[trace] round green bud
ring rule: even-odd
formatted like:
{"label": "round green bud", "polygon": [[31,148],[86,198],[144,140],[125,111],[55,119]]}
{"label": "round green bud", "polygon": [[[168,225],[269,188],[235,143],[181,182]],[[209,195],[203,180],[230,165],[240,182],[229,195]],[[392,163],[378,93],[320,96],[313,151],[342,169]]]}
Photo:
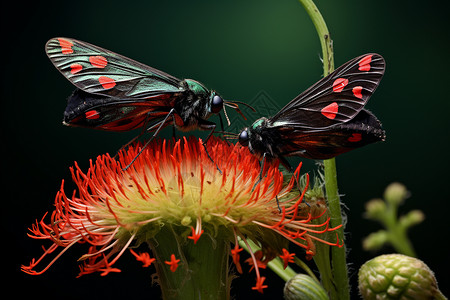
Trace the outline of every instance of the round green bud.
{"label": "round green bud", "polygon": [[419,210],[412,210],[407,214],[399,218],[399,225],[403,228],[408,228],[415,225],[420,224],[425,218],[425,216],[423,212]]}
{"label": "round green bud", "polygon": [[366,212],[365,214],[367,218],[372,219],[379,220],[383,219],[386,213],[386,203],[381,199],[373,199],[371,200],[365,204]]}
{"label": "round green bud", "polygon": [[287,300],[298,300],[302,299],[321,300],[328,300],[329,298],[324,288],[315,280],[311,277],[305,274],[297,274],[286,283],[284,289],[284,298]]}
{"label": "round green bud", "polygon": [[387,202],[398,206],[399,205],[409,196],[409,192],[403,184],[396,182],[394,182],[387,186],[384,193],[384,198]]}
{"label": "round green bud", "polygon": [[381,255],[365,263],[359,270],[359,291],[364,300],[377,299],[433,299],[440,293],[437,287],[437,283],[433,273],[424,262],[418,259],[399,254],[392,254],[388,255]]}
{"label": "round green bud", "polygon": [[384,230],[380,230],[380,231],[373,233],[372,233],[363,240],[363,249],[367,251],[372,251],[377,250],[383,247],[388,241],[388,233]]}

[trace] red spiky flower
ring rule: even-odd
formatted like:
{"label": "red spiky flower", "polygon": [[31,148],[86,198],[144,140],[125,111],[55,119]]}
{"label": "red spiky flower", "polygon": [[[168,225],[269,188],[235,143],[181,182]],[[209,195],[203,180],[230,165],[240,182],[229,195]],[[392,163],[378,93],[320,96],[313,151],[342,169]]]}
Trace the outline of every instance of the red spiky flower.
{"label": "red spiky flower", "polygon": [[[259,270],[268,261],[280,254],[288,241],[305,248],[307,257],[314,255],[314,242],[320,242],[332,245],[339,245],[338,241],[330,242],[319,236],[337,228],[329,228],[329,218],[320,224],[312,223],[326,212],[326,205],[316,204],[320,209],[315,212],[302,201],[308,186],[300,193],[296,189],[300,166],[290,180],[286,181],[277,164],[266,164],[263,179],[255,186],[259,179],[259,162],[247,149],[215,138],[210,139],[208,152],[215,164],[210,161],[201,140],[184,138],[175,142],[160,140],[153,141],[127,170],[121,170],[140,152],[140,145],[136,144],[120,152],[117,160],[107,154],[98,157],[84,174],[76,164],[70,171],[78,189],[68,196],[64,190],[64,180],[56,196],[54,211],[44,217],[30,228],[29,236],[36,239],[49,240],[51,244],[40,258],[21,268],[24,272],[34,275],[42,274],[63,254],[76,244],[88,245],[87,253],[81,257],[80,275],[98,272],[102,275],[121,271],[113,266],[128,248],[134,256],[146,266],[155,262],[158,274],[170,271],[195,273],[195,267],[183,252],[208,244],[207,252],[213,252],[210,244],[222,243],[224,251],[230,253],[238,271],[241,273],[239,240],[248,246],[249,239],[261,247],[261,253],[254,253],[250,250],[250,258],[256,274],[256,285],[252,288],[261,292],[266,286]],[[147,242],[153,252],[154,259],[147,253],[137,253],[131,249]],[[55,255],[40,271],[35,269],[50,255]],[[167,239],[164,235],[167,231],[176,238]],[[222,174],[217,169],[216,164],[220,167]],[[235,245],[231,250],[230,243]],[[291,261],[288,257],[286,263]]]}

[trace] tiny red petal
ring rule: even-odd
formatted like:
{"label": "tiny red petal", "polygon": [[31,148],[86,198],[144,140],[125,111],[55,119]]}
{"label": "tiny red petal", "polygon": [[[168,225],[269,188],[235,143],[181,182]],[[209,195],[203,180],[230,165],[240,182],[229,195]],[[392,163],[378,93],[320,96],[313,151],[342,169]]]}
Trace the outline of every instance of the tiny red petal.
{"label": "tiny red petal", "polygon": [[170,270],[173,272],[175,272],[178,267],[178,262],[180,262],[180,259],[177,260],[174,254],[171,255],[171,259],[170,261],[166,261],[164,262],[168,265],[170,265]]}
{"label": "tiny red petal", "polygon": [[109,266],[107,266],[107,267],[103,269],[99,269],[99,271],[102,271],[101,276],[105,276],[109,274],[110,272],[114,272],[118,273],[122,271],[121,270],[117,268],[113,268]]}
{"label": "tiny red petal", "polygon": [[194,242],[194,244],[196,244],[198,240],[204,231],[205,230],[201,230],[200,233],[197,234],[195,229],[193,228],[195,227],[191,227],[192,229],[192,236],[188,236],[188,239],[192,239]]}
{"label": "tiny red petal", "polygon": [[268,287],[267,285],[263,285],[263,283],[266,278],[264,277],[261,277],[257,278],[257,281],[255,286],[251,288],[254,290],[257,290],[258,292],[263,293],[263,289]]}
{"label": "tiny red petal", "polygon": [[279,256],[283,259],[284,263],[284,268],[285,270],[288,265],[288,263],[293,263],[294,261],[294,259],[295,253],[290,253],[284,248],[282,249],[283,253],[283,254]]}
{"label": "tiny red petal", "polygon": [[[257,267],[260,268],[265,269],[267,266],[267,262],[264,262],[262,261],[263,253],[261,250],[259,250],[254,253],[254,254],[256,261]],[[252,258],[248,258],[248,259],[244,261],[247,262],[251,267],[249,271],[250,272],[252,271],[255,266],[254,267],[254,262]]]}
{"label": "tiny red petal", "polygon": [[241,275],[243,273],[242,268],[239,261],[240,260],[240,256],[239,252],[243,251],[243,248],[239,248],[239,244],[235,244],[235,248],[231,250],[231,251],[233,262],[236,266],[237,270]]}
{"label": "tiny red petal", "polygon": [[157,259],[153,258],[150,258],[150,255],[147,253],[146,252],[137,254],[136,252],[131,249],[129,249],[131,253],[135,256],[137,261],[141,261],[143,263],[143,267],[148,267]]}

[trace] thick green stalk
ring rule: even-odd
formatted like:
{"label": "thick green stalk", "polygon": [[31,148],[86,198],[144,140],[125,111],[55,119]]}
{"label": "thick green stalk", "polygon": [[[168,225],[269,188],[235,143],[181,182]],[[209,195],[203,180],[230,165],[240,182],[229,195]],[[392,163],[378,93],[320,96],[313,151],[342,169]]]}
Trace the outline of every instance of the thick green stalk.
{"label": "thick green stalk", "polygon": [[[158,277],[158,282],[161,287],[163,300],[167,300],[190,299],[194,300],[201,299],[221,300],[230,299],[230,282],[228,261],[229,257],[229,242],[225,239],[219,237],[215,239],[204,233],[195,245],[192,240],[188,240],[181,238],[176,226],[165,225],[153,240],[152,238],[148,243],[156,259],[156,266]],[[174,273],[164,261],[170,261],[173,253],[177,259],[180,259],[179,265]]]}
{"label": "thick green stalk", "polygon": [[[337,184],[337,177],[335,159],[324,160],[325,174],[325,185],[327,196],[328,204],[331,220],[331,224],[333,227],[342,224],[343,221]],[[331,247],[332,271],[335,285],[337,292],[337,299],[350,299],[350,292],[348,278],[348,271],[346,261],[346,248],[344,243],[341,248],[335,247]],[[342,244],[344,241],[344,228],[342,227],[336,231]]]}
{"label": "thick green stalk", "polygon": [[[331,37],[325,22],[317,7],[312,0],[299,0],[304,7],[314,24],[320,40],[322,51],[324,71],[324,76],[330,74],[334,69],[333,47]],[[337,177],[335,159],[324,160],[325,176],[325,185],[332,226],[336,226],[342,223],[342,215],[338,190],[337,181]],[[348,275],[346,261],[346,251],[345,244],[342,248],[332,247],[331,251],[332,263],[332,272],[337,295],[337,299],[349,299],[350,295],[349,290]],[[340,240],[344,241],[344,229],[342,226],[337,232]]]}

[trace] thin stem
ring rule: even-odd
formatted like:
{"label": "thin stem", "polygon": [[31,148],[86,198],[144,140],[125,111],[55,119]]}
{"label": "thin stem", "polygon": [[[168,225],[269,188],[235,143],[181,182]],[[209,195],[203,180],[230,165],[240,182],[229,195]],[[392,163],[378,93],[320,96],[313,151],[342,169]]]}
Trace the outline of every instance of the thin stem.
{"label": "thin stem", "polygon": [[317,277],[316,277],[314,273],[308,266],[305,262],[300,259],[296,257],[295,256],[294,260],[296,264],[300,267],[311,277],[317,282],[320,283],[320,282]]}
{"label": "thin stem", "polygon": [[317,7],[312,0],[299,0],[304,7],[306,11],[310,17],[314,25],[319,36],[320,41],[322,50],[323,63],[324,69],[324,77],[331,73],[334,69],[334,65],[333,46],[331,38],[326,24],[322,16]]}
{"label": "thin stem", "polygon": [[[273,271],[281,278],[287,282],[289,280],[297,274],[293,269],[288,266],[287,267],[286,269],[283,268],[283,264],[280,258],[275,258],[266,265]],[[249,239],[246,240],[251,248],[251,249],[249,249],[245,243],[242,239],[238,238],[239,242],[239,245],[243,248],[250,254],[250,250],[254,253],[260,249],[254,242]]]}
{"label": "thin stem", "polygon": [[410,241],[407,236],[407,228],[400,226],[397,217],[397,205],[393,203],[388,203],[387,206],[386,213],[380,221],[382,222],[387,230],[388,236],[389,241],[396,250],[400,253],[413,257],[417,257],[415,252]]}
{"label": "thin stem", "polygon": [[288,281],[297,274],[295,271],[288,266],[285,270],[281,259],[277,257],[269,262],[268,262],[267,266],[273,271],[286,282]]}
{"label": "thin stem", "polygon": [[[317,7],[312,0],[299,0],[304,7],[313,22],[319,37],[322,50],[324,70],[324,76],[329,75],[334,69],[333,47],[331,37],[325,22]],[[324,160],[325,185],[332,227],[342,224],[342,215],[338,190],[335,159]],[[332,263],[332,272],[338,299],[349,299],[349,288],[348,275],[346,261],[346,251],[345,244],[342,248],[332,247],[331,251]],[[344,240],[343,226],[336,231],[341,241]]]}

